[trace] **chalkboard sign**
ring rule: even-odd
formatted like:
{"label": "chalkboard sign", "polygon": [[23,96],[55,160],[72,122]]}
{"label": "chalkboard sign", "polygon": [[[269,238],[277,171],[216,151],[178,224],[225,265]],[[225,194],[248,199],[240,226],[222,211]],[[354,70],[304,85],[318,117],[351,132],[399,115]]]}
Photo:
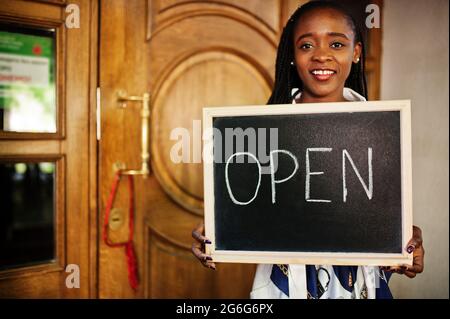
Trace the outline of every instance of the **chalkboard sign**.
{"label": "chalkboard sign", "polygon": [[410,101],[351,102],[203,108],[204,145],[205,231],[212,244],[207,246],[207,251],[216,262],[331,264],[336,265],[387,265],[412,264],[411,256],[404,250],[412,234],[411,143]]}

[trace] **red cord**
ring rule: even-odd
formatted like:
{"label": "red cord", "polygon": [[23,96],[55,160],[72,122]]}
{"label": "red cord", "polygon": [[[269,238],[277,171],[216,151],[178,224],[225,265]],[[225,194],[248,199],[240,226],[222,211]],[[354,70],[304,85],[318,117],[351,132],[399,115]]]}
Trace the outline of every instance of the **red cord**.
{"label": "red cord", "polygon": [[120,243],[114,243],[109,240],[108,231],[109,218],[112,207],[117,191],[118,186],[121,178],[121,173],[119,170],[115,175],[105,210],[105,217],[103,227],[103,240],[106,245],[110,247],[124,247],[126,256],[129,283],[131,288],[136,291],[139,283],[138,276],[137,260],[133,243],[134,225],[134,187],[132,175],[128,175],[129,203],[129,237],[128,241]]}

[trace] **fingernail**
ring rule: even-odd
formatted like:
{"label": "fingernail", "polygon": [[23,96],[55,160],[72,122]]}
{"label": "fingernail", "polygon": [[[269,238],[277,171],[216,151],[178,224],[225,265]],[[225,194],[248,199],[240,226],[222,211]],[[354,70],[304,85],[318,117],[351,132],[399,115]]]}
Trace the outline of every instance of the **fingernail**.
{"label": "fingernail", "polygon": [[409,254],[413,252],[415,248],[415,246],[414,245],[410,245],[409,247],[408,245],[407,251]]}
{"label": "fingernail", "polygon": [[212,266],[209,266],[211,269],[216,270],[216,268]]}
{"label": "fingernail", "polygon": [[212,260],[212,257],[208,256],[207,255],[206,260]]}
{"label": "fingernail", "polygon": [[204,242],[206,244],[211,244],[211,241],[207,239],[205,239]]}

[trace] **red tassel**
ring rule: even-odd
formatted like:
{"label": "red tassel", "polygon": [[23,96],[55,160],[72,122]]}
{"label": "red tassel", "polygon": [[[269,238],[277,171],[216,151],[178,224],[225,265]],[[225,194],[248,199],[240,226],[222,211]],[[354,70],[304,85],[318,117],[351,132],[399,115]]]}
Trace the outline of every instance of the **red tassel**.
{"label": "red tassel", "polygon": [[127,243],[125,247],[127,260],[128,275],[130,287],[134,290],[136,290],[138,286],[137,262],[137,261],[133,243],[132,241],[131,241]]}
{"label": "red tassel", "polygon": [[111,211],[116,194],[121,175],[120,171],[118,171],[115,176],[109,197],[107,203],[105,211],[105,216],[103,230],[103,239],[106,245],[110,247],[125,247],[126,260],[127,264],[129,284],[131,288],[136,291],[139,284],[137,259],[133,243],[134,227],[134,188],[132,176],[128,176],[129,200],[129,238],[127,242],[116,243],[110,242],[108,235],[108,226],[110,211]]}

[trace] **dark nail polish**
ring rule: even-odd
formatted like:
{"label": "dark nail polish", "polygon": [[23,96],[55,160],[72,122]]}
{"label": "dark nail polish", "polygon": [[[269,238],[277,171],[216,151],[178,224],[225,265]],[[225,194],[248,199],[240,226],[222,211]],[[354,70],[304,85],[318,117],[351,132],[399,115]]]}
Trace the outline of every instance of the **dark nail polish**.
{"label": "dark nail polish", "polygon": [[204,242],[206,244],[211,244],[211,241],[207,239],[205,239]]}
{"label": "dark nail polish", "polygon": [[409,254],[413,252],[415,248],[415,246],[414,245],[410,245],[409,247],[408,245],[407,251]]}
{"label": "dark nail polish", "polygon": [[206,260],[211,260],[212,262],[212,257],[208,256],[207,255]]}

